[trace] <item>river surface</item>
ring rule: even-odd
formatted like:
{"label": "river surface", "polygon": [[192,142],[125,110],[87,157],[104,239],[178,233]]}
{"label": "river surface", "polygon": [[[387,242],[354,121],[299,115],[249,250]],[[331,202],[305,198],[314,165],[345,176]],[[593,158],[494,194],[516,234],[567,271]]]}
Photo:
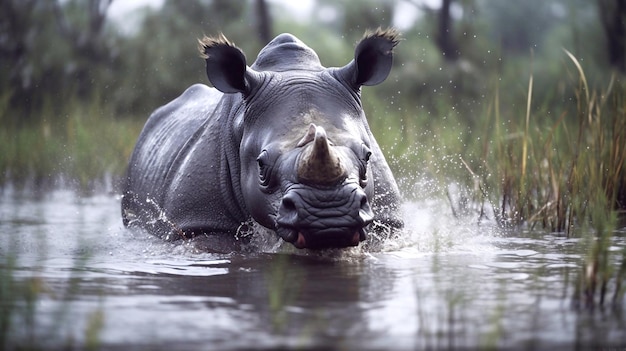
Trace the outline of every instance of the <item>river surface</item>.
{"label": "river surface", "polygon": [[[487,223],[477,224],[475,219],[456,220],[444,200],[405,203],[404,207],[408,231],[402,240],[388,243],[381,252],[352,249],[340,252],[301,252],[279,245],[244,254],[212,254],[198,251],[192,244],[167,243],[146,233],[124,230],[119,216],[119,197],[114,195],[78,196],[73,191],[56,191],[39,196],[9,189],[0,194],[0,279],[3,301],[0,348],[139,350],[263,350],[286,349],[321,350],[541,349],[586,349],[626,350],[626,326],[623,306],[588,309],[573,308],[576,283],[588,248],[584,240],[553,234],[518,231],[503,233]],[[626,244],[626,232],[621,228],[610,247],[618,257]]]}

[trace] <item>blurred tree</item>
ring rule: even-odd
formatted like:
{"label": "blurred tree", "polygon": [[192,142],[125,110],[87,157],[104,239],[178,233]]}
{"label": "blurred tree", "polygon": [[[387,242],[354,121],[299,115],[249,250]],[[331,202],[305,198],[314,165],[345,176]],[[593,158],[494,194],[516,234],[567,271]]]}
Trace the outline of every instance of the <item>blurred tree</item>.
{"label": "blurred tree", "polygon": [[503,52],[508,52],[514,54],[523,53],[527,53],[530,48],[536,48],[540,47],[546,35],[558,21],[558,14],[555,10],[555,6],[558,6],[560,1],[530,0],[518,1],[496,1],[480,0],[480,8],[487,23],[488,34],[496,43],[500,42]]}
{"label": "blurred tree", "polygon": [[27,94],[24,92],[32,87],[32,80],[33,68],[29,58],[28,54],[32,46],[32,37],[30,25],[37,14],[36,7],[43,5],[34,0],[13,1],[5,0],[0,1],[2,10],[0,13],[0,81],[4,93],[10,89],[10,94],[13,94],[13,100],[22,100]]}
{"label": "blurred tree", "polygon": [[113,0],[94,0],[82,1],[73,0],[65,2],[62,6],[57,0],[50,3],[56,20],[58,31],[71,48],[70,57],[77,62],[73,74],[75,81],[77,93],[83,98],[88,96],[93,91],[94,73],[94,67],[105,65],[112,60],[111,51],[108,45],[104,45],[104,27],[108,9]]}
{"label": "blurred tree", "polygon": [[256,0],[256,14],[258,25],[259,40],[260,40],[262,45],[267,43],[273,38],[272,31],[272,25],[270,15],[268,9],[267,2],[264,0]]}
{"label": "blurred tree", "polygon": [[467,40],[468,34],[474,31],[474,26],[471,22],[476,11],[476,7],[475,0],[441,0],[440,8],[436,8],[424,0],[403,0],[413,5],[421,12],[425,15],[418,27],[422,26],[425,24],[434,28],[432,37],[434,43],[442,54],[443,59],[449,63],[455,63],[462,55],[465,50],[465,57],[467,53],[467,48],[471,46]]}
{"label": "blurred tree", "polygon": [[340,1],[332,0],[317,0],[316,12],[316,16],[318,20],[328,25],[334,26],[336,30],[340,32],[352,41],[357,41],[367,29],[371,30],[380,27],[389,27],[392,23],[396,0],[370,0],[354,1],[344,0]]}
{"label": "blurred tree", "polygon": [[626,73],[626,1],[622,0],[597,0],[599,15],[605,35],[609,64],[622,73]]}
{"label": "blurred tree", "polygon": [[2,78],[2,91],[11,93],[11,105],[26,111],[40,107],[44,102],[46,96],[55,96],[55,101],[62,101],[73,92],[79,92],[81,97],[88,97],[94,90],[93,82],[98,80],[96,72],[101,72],[100,67],[110,61],[114,51],[109,50],[108,40],[104,37],[104,26],[107,10],[112,0],[93,0],[87,1],[69,0],[63,1],[1,0],[3,12],[0,12],[0,78]]}
{"label": "blurred tree", "polygon": [[438,14],[438,29],[436,37],[436,42],[445,60],[450,61],[454,61],[459,57],[458,46],[453,36],[453,23],[451,13],[451,7],[453,0],[442,0],[442,4]]}
{"label": "blurred tree", "polygon": [[[157,106],[176,97],[189,85],[206,81],[203,64],[196,50],[196,39],[205,34],[224,33],[247,52],[255,52],[268,41],[271,35],[271,18],[265,1],[257,0],[256,9],[253,1],[208,0],[164,1],[163,6],[134,13],[142,18],[137,32],[122,34],[113,22],[107,21],[107,11],[113,0],[0,0],[0,89],[5,96],[11,96],[11,106],[26,111],[37,111],[45,105],[60,106],[76,98],[87,101],[96,96],[122,115],[139,115],[143,117]],[[250,36],[251,31],[259,33],[264,37]]]}
{"label": "blurred tree", "polygon": [[199,57],[196,40],[204,34],[213,35],[222,32],[231,40],[245,49],[253,43],[259,46],[257,38],[248,34],[255,31],[254,12],[249,1],[245,2],[225,0],[190,0],[184,1],[166,0],[162,7],[150,10],[145,14],[138,33],[132,37],[128,38],[123,49],[124,73],[119,76],[119,88],[115,93],[114,99],[121,113],[137,115],[143,118],[156,107],[166,103],[178,96],[189,86],[196,83],[207,83],[203,62]]}

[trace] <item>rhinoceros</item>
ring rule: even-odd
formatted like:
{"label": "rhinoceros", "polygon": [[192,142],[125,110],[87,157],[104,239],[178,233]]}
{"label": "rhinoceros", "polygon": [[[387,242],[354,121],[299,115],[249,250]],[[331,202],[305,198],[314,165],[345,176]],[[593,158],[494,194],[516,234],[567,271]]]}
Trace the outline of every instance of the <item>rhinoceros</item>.
{"label": "rhinoceros", "polygon": [[297,248],[319,249],[357,246],[372,235],[367,231],[382,228],[398,231],[404,226],[399,211],[401,198],[394,177],[368,125],[361,103],[361,87],[379,84],[386,79],[392,66],[393,50],[400,38],[394,29],[367,31],[356,47],[353,61],[342,67],[323,67],[316,53],[293,35],[282,33],[265,46],[251,66],[247,66],[245,55],[222,34],[198,40],[200,52],[206,63],[206,73],[214,88],[201,84],[192,85],[180,96],[152,113],[142,130],[130,159],[124,186],[121,206],[124,226],[143,228],[168,240],[198,236],[213,237],[216,251],[239,239],[237,232],[246,223],[255,222]]}

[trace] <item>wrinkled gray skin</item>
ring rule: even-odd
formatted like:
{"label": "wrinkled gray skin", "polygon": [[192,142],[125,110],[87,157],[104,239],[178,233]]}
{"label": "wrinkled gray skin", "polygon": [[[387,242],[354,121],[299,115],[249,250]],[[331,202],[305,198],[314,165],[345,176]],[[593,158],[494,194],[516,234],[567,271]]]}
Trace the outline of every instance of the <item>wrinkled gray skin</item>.
{"label": "wrinkled gray skin", "polygon": [[277,233],[281,238],[297,247],[314,249],[355,246],[367,238],[373,221],[395,229],[403,227],[398,211],[400,199],[396,183],[382,153],[369,128],[360,101],[360,86],[378,84],[387,77],[392,64],[392,49],[397,43],[395,31],[378,31],[367,36],[356,47],[354,60],[342,68],[324,68],[314,51],[290,34],[281,34],[262,50],[252,66],[247,68],[244,54],[223,37],[202,39],[201,48],[206,59],[208,77],[215,89],[199,84],[191,86],[181,96],[153,112],[142,131],[130,160],[122,203],[124,225],[141,227],[170,240],[202,234],[216,239],[211,250],[224,251],[236,246],[235,234],[242,224],[251,219]]}

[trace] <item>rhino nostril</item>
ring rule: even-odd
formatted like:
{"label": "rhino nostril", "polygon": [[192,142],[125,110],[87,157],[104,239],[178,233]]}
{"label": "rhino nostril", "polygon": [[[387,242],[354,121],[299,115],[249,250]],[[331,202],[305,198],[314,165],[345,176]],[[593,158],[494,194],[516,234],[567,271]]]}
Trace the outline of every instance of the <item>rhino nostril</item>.
{"label": "rhino nostril", "polygon": [[294,227],[298,222],[298,209],[296,204],[296,200],[288,194],[282,199],[281,204],[279,210],[279,216],[278,220],[281,225],[289,227]]}
{"label": "rhino nostril", "polygon": [[360,207],[362,208],[368,205],[368,201],[366,196],[362,196],[360,202]]}
{"label": "rhino nostril", "polygon": [[366,194],[362,192],[359,192],[357,196],[358,196],[357,200],[359,204],[359,208],[362,210],[368,211],[372,211],[371,210],[368,199]]}
{"label": "rhino nostril", "polygon": [[282,203],[281,207],[288,211],[296,211],[296,207],[295,203],[292,198],[286,197],[282,199]]}
{"label": "rhino nostril", "polygon": [[359,202],[360,202],[359,214],[359,218],[361,222],[364,226],[370,224],[373,220],[374,215],[373,214],[366,195],[361,193]]}

